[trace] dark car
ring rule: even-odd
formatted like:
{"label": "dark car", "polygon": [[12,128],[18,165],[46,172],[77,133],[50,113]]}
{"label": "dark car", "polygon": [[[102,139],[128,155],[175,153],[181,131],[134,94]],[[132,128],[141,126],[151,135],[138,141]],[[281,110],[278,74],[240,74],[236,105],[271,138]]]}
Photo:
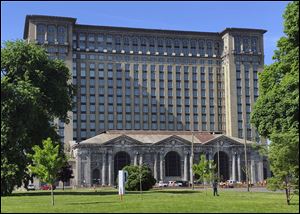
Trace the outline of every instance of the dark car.
{"label": "dark car", "polygon": [[[42,190],[51,190],[51,186],[47,184],[43,185],[39,188]],[[54,186],[53,184],[53,190],[57,189],[56,188],[55,184]]]}
{"label": "dark car", "polygon": [[179,180],[181,181],[176,181],[175,184],[176,186],[183,187],[187,187],[188,185],[188,181],[183,181]]}

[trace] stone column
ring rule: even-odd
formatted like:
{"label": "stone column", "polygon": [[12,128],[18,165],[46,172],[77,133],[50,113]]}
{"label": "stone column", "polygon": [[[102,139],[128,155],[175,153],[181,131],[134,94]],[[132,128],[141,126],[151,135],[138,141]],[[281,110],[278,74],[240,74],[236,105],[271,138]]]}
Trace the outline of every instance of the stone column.
{"label": "stone column", "polygon": [[263,182],[264,178],[263,177],[263,160],[259,160],[258,165],[257,163],[258,173],[258,182]]}
{"label": "stone column", "polygon": [[89,150],[86,157],[87,157],[86,173],[86,183],[87,187],[91,187],[91,172],[92,174],[91,169],[91,153]]}
{"label": "stone column", "polygon": [[233,153],[232,158],[232,180],[234,180],[235,182],[236,178],[236,166],[235,159],[236,161],[235,154],[236,153]]}
{"label": "stone column", "polygon": [[255,184],[256,183],[255,174],[255,163],[253,159],[251,161],[251,183]]}
{"label": "stone column", "polygon": [[157,170],[157,155],[158,154],[154,153],[154,161],[153,174],[154,178],[158,181]]}
{"label": "stone column", "polygon": [[141,152],[139,159],[139,165],[142,165],[143,163],[143,154]]}
{"label": "stone column", "polygon": [[79,186],[81,185],[81,159],[79,151],[79,149],[76,149],[75,158],[76,156],[76,185]]}
{"label": "stone column", "polygon": [[193,176],[193,172],[192,168],[193,164],[193,158],[191,153],[190,158],[190,182],[192,180]]}
{"label": "stone column", "polygon": [[238,181],[241,182],[241,166],[240,159],[240,155],[239,153],[237,158],[238,172]]}
{"label": "stone column", "polygon": [[188,154],[187,153],[183,154],[185,155],[184,158],[184,181],[187,181],[188,179]]}
{"label": "stone column", "polygon": [[102,184],[103,186],[106,185],[106,169],[105,171],[106,167],[106,153],[104,153],[106,152],[102,153]]}
{"label": "stone column", "polygon": [[164,179],[164,174],[163,161],[164,157],[162,153],[160,155],[160,180],[163,181]]}
{"label": "stone column", "polygon": [[113,176],[112,173],[113,175],[112,169],[113,171],[112,164],[112,154],[110,153],[108,153],[108,185],[111,186],[113,185],[112,178],[113,180]]}
{"label": "stone column", "polygon": [[135,151],[134,156],[134,166],[137,166],[137,153]]}

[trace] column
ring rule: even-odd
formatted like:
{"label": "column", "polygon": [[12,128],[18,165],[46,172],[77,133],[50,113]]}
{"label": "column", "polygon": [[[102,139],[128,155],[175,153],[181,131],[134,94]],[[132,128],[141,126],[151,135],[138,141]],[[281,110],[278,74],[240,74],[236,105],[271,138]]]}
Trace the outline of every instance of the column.
{"label": "column", "polygon": [[137,153],[135,151],[134,156],[134,166],[137,166]]}
{"label": "column", "polygon": [[240,158],[240,154],[238,154],[237,158],[238,172],[238,181],[241,182],[241,169]]}
{"label": "column", "polygon": [[89,150],[87,154],[87,158],[86,173],[86,183],[87,187],[90,187],[91,185],[91,154]]}
{"label": "column", "polygon": [[188,179],[188,154],[187,153],[183,154],[185,155],[184,158],[184,181],[187,181]]}
{"label": "column", "polygon": [[139,165],[142,165],[143,163],[143,154],[140,154],[139,163]]}
{"label": "column", "polygon": [[234,180],[235,182],[236,178],[236,166],[235,159],[236,161],[235,154],[233,154],[232,157],[232,180]]}
{"label": "column", "polygon": [[[212,159],[212,154],[210,153],[208,153],[208,160],[211,161]],[[209,166],[211,169],[211,163],[210,161]]]}
{"label": "column", "polygon": [[164,180],[164,176],[163,161],[164,157],[163,154],[160,154],[160,180],[163,181]]}
{"label": "column", "polygon": [[261,160],[260,159],[257,165],[258,171],[258,182],[263,182],[264,178],[263,180],[263,161]]}
{"label": "column", "polygon": [[106,153],[102,153],[102,184],[103,186],[106,185],[106,169],[105,171],[106,165]]}
{"label": "column", "polygon": [[110,152],[108,155],[108,185],[111,186],[113,185],[112,178],[113,178],[112,173],[112,155]]}
{"label": "column", "polygon": [[153,171],[153,175],[156,180],[157,181],[158,181],[157,170],[157,155],[158,154],[154,153],[154,164]]}
{"label": "column", "polygon": [[194,180],[193,179],[193,172],[192,168],[193,164],[193,158],[191,153],[190,158],[190,181]]}
{"label": "column", "polygon": [[76,185],[79,186],[81,185],[81,159],[80,154],[77,148],[76,150]]}
{"label": "column", "polygon": [[255,176],[255,163],[253,159],[251,161],[251,183],[254,184],[256,183]]}

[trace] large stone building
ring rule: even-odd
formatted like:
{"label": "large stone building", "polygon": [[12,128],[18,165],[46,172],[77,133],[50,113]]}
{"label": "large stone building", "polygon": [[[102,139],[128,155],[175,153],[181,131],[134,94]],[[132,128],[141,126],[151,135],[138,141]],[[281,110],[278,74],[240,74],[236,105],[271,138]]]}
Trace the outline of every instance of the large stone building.
{"label": "large stone building", "polygon": [[[219,141],[228,146],[221,152],[225,164],[222,169],[223,178],[242,180],[241,161],[242,139],[259,142],[259,137],[255,129],[250,124],[250,114],[258,94],[258,72],[262,71],[264,63],[263,34],[267,31],[259,29],[227,28],[221,32],[204,32],[146,29],[83,25],[77,24],[74,18],[33,15],[28,15],[25,22],[24,39],[45,46],[51,58],[59,58],[64,60],[71,71],[73,84],[77,86],[77,93],[74,99],[75,104],[72,112],[68,112],[72,122],[67,124],[58,121],[59,131],[67,151],[76,156],[76,174],[75,185],[84,183],[91,184],[93,180],[101,179],[103,184],[114,184],[114,172],[124,163],[137,163],[137,156],[141,162],[148,163],[157,179],[168,180],[174,175],[183,180],[189,180],[190,164],[187,160],[191,150],[191,133],[195,131],[195,151],[204,152],[212,159],[215,154],[215,147]],[[251,147],[249,151],[250,162],[253,166],[253,179],[260,182],[263,178],[263,160]],[[176,167],[169,165],[169,159],[174,161]],[[212,138],[208,141],[202,140],[202,136]],[[193,161],[198,162],[196,157]]]}

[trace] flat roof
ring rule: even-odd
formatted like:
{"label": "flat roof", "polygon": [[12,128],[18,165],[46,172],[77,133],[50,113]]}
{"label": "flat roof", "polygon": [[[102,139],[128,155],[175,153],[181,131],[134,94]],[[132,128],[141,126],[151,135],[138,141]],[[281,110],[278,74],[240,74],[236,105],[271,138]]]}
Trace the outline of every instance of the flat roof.
{"label": "flat roof", "polygon": [[76,18],[68,17],[57,16],[39,15],[27,15],[25,21],[24,33],[23,38],[26,39],[27,37],[28,31],[28,27],[29,19],[53,19],[65,21],[68,21],[74,24],[75,29],[82,28],[88,28],[98,30],[122,31],[133,32],[157,33],[166,34],[188,35],[204,35],[219,36],[224,34],[228,32],[238,31],[251,32],[255,31],[263,34],[268,31],[263,29],[241,28],[225,28],[223,31],[219,32],[212,32],[190,31],[180,30],[160,29],[140,28],[128,27],[108,26],[77,24],[76,23],[77,19]]}

